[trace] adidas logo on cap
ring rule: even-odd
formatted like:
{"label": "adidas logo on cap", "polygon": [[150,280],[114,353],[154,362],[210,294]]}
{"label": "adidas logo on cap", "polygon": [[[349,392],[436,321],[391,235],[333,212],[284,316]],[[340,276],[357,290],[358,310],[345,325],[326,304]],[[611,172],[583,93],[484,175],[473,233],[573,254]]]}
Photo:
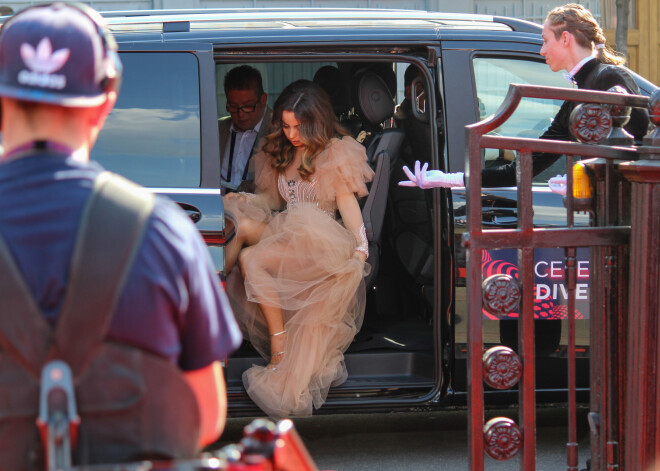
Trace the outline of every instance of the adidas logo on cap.
{"label": "adidas logo on cap", "polygon": [[51,43],[48,38],[43,38],[39,43],[36,50],[30,44],[26,43],[21,44],[20,53],[22,59],[25,64],[30,70],[23,69],[19,73],[17,78],[18,82],[24,85],[35,86],[60,90],[66,87],[66,76],[52,73],[62,68],[70,56],[70,50],[66,48],[53,52]]}

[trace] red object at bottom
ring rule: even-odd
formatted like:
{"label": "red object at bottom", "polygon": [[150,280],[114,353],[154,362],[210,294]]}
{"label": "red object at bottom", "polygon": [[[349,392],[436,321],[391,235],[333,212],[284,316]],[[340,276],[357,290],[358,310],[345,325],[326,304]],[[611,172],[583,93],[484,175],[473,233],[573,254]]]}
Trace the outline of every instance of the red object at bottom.
{"label": "red object at bottom", "polygon": [[295,429],[292,421],[287,419],[281,421],[276,424],[266,419],[256,419],[244,428],[244,437],[238,445],[232,445],[219,451],[225,454],[227,461],[227,471],[267,471],[271,470],[286,471],[314,471],[318,470],[302,441]]}
{"label": "red object at bottom", "polygon": [[256,419],[244,428],[244,436],[238,444],[229,445],[217,451],[205,453],[197,460],[147,461],[132,463],[99,465],[68,468],[67,471],[224,471],[319,471],[295,429],[292,421],[287,419],[275,423],[266,419]]}

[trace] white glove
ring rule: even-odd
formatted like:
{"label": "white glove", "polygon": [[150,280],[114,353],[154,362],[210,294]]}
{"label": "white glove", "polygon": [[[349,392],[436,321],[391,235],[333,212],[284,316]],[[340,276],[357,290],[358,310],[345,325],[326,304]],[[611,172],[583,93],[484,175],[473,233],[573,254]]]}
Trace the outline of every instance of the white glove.
{"label": "white glove", "polygon": [[450,173],[445,173],[439,170],[433,170],[427,171],[428,163],[425,163],[420,170],[420,161],[415,161],[415,171],[414,176],[407,166],[402,167],[409,181],[400,181],[398,186],[417,187],[424,189],[439,187],[447,188],[460,187],[464,187],[464,172]]}
{"label": "white glove", "polygon": [[548,185],[551,191],[560,195],[565,196],[567,189],[567,177],[564,173],[564,175],[558,175],[549,179],[548,181]]}

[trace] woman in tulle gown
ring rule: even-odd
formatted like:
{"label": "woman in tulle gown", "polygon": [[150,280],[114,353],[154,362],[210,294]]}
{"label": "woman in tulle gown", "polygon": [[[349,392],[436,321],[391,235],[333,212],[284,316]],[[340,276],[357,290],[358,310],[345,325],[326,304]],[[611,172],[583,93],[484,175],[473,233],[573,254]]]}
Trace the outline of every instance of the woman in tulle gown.
{"label": "woman in tulle gown", "polygon": [[[369,268],[365,263],[368,253],[368,246],[358,199],[367,194],[366,184],[373,176],[363,146],[347,135],[336,120],[328,96],[320,87],[310,81],[300,80],[288,86],[275,103],[272,125],[259,153],[254,154],[257,194],[230,194],[224,199],[226,210],[234,214],[238,222],[237,235],[227,248],[228,292],[237,318],[246,336],[268,363],[265,367],[254,365],[243,373],[243,381],[249,395],[262,410],[272,417],[307,416],[324,403],[330,387],[344,382],[347,377],[343,354],[361,326],[365,305],[364,275]],[[237,259],[240,270],[232,269]]]}

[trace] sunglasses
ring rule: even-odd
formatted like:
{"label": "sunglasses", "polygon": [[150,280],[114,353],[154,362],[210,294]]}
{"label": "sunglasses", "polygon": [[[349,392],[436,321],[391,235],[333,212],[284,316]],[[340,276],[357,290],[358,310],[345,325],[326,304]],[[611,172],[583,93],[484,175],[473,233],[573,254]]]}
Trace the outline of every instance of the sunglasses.
{"label": "sunglasses", "polygon": [[236,113],[240,111],[241,111],[245,113],[251,113],[255,111],[257,107],[258,103],[258,102],[251,105],[244,105],[240,106],[232,104],[227,104],[226,106],[226,110],[230,113]]}

